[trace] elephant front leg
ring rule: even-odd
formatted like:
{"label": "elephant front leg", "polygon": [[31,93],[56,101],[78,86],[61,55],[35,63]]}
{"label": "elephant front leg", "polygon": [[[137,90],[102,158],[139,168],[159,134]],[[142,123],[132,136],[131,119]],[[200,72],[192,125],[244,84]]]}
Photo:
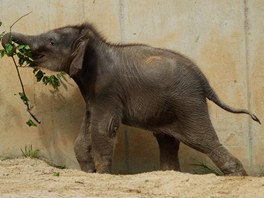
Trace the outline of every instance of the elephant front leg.
{"label": "elephant front leg", "polygon": [[112,138],[105,134],[100,134],[99,132],[93,131],[92,135],[93,149],[93,156],[94,156],[96,172],[99,173],[109,173],[111,172],[112,160],[113,149],[115,140],[116,139]]}
{"label": "elephant front leg", "polygon": [[[96,172],[99,173],[110,173],[111,171],[112,159],[113,150],[116,138],[116,132],[119,126],[120,122],[120,121],[117,117],[108,115],[103,115],[105,116],[100,116],[100,118],[97,117],[92,124],[91,130],[92,136],[92,142],[93,154],[95,162]],[[99,120],[101,121],[97,123],[98,119]],[[107,118],[109,119],[104,119]]]}
{"label": "elephant front leg", "polygon": [[89,128],[90,124],[90,112],[87,111],[85,114],[82,125],[81,130],[78,136],[75,141],[74,149],[76,157],[82,171],[92,173],[90,172],[95,172],[95,168],[94,161],[92,155],[91,135]]}

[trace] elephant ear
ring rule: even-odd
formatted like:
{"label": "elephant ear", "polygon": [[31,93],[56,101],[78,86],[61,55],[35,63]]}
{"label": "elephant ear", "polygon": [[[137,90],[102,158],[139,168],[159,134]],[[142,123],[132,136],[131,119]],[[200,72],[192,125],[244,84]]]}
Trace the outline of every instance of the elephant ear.
{"label": "elephant ear", "polygon": [[69,67],[69,74],[71,77],[76,75],[82,68],[84,57],[88,40],[80,40],[78,44],[72,55],[72,60]]}

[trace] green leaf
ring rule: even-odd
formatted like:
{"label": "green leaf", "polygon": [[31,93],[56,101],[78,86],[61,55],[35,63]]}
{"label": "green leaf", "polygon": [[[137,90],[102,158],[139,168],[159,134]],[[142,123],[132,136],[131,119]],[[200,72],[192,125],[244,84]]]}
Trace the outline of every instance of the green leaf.
{"label": "green leaf", "polygon": [[22,55],[19,51],[17,54],[17,55],[19,59],[23,59],[24,58],[23,53]]}
{"label": "green leaf", "polygon": [[38,71],[40,70],[38,68],[34,68],[33,71],[34,74]]}
{"label": "green leaf", "polygon": [[37,127],[37,125],[30,119],[25,123],[30,127],[32,126]]}
{"label": "green leaf", "polygon": [[20,45],[19,44],[18,49],[25,57],[32,58],[32,54],[30,48],[30,46],[28,45]]}
{"label": "green leaf", "polygon": [[10,43],[7,43],[5,47],[5,52],[8,57],[9,55],[9,57],[14,55],[15,54],[14,50],[14,46]]}
{"label": "green leaf", "polygon": [[42,78],[43,83],[46,85],[49,83],[49,77],[45,76]]}
{"label": "green leaf", "polygon": [[[21,59],[24,59],[19,61],[23,62],[30,63],[32,62],[31,57],[32,59],[32,54],[29,46],[27,45],[19,45],[17,48],[19,52],[22,56],[18,57]],[[21,65],[22,67],[22,64]]]}
{"label": "green leaf", "polygon": [[50,75],[52,76],[44,76],[42,79],[42,80],[45,85],[49,84],[50,85],[55,89],[59,87],[60,86],[60,82],[58,78],[54,75]]}
{"label": "green leaf", "polygon": [[30,64],[31,62],[32,64],[32,60],[30,58],[26,57],[25,56],[23,60],[25,61],[23,62],[27,64],[25,65],[20,65],[22,66],[26,66]]}
{"label": "green leaf", "polygon": [[29,45],[22,45],[24,44],[20,45],[19,44],[18,49],[23,51],[24,50],[30,50],[30,49]]}
{"label": "green leaf", "polygon": [[23,92],[19,92],[20,98],[24,103],[25,104],[29,101],[25,93]]}
{"label": "green leaf", "polygon": [[59,79],[63,77],[64,77],[65,73],[66,72],[59,72],[56,76],[58,77],[56,78],[60,78]]}
{"label": "green leaf", "polygon": [[22,66],[23,65],[25,61],[25,57],[23,56],[24,55],[19,52],[17,54],[17,55],[19,59],[19,65]]}
{"label": "green leaf", "polygon": [[2,26],[2,22],[0,20],[0,26]]}
{"label": "green leaf", "polygon": [[35,72],[35,76],[37,80],[37,82],[41,81],[41,80],[43,77],[45,73],[40,70],[38,70],[36,74]]}
{"label": "green leaf", "polygon": [[56,76],[52,75],[50,77],[50,84],[54,87],[52,88],[56,88],[60,86],[60,82],[58,78]]}
{"label": "green leaf", "polygon": [[31,50],[29,45],[25,45],[25,50]]}
{"label": "green leaf", "polygon": [[[21,66],[25,66],[31,63],[32,62],[30,58],[21,53],[21,50],[19,53],[18,51],[16,55],[18,56],[19,60],[19,65]],[[23,64],[26,63],[25,65]]]}
{"label": "green leaf", "polygon": [[4,57],[5,53],[5,52],[4,48],[3,50],[0,50],[0,58]]}

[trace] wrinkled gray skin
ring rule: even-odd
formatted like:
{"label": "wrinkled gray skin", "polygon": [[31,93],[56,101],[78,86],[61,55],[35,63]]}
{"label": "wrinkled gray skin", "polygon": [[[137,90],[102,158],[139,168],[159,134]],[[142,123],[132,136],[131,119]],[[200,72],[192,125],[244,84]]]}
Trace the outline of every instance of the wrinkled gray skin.
{"label": "wrinkled gray skin", "polygon": [[[206,97],[228,112],[249,114],[253,120],[259,122],[258,118],[246,110],[232,108],[221,102],[209,84],[206,78],[194,63],[187,58],[175,52],[139,44],[121,45],[111,44],[105,41],[92,25],[88,24],[59,28],[40,35],[34,36],[12,33],[12,40],[19,44],[28,44],[31,48],[33,55],[33,66],[41,66],[54,71],[64,71],[70,75],[78,85],[86,103],[86,111],[81,131],[75,143],[75,150],[76,156],[82,170],[88,172],[109,173],[111,169],[111,161],[116,134],[120,123],[149,130],[153,132],[158,142],[160,150],[160,165],[162,170],[172,169],[180,171],[178,156],[179,143],[181,142],[209,156],[225,175],[247,175],[240,161],[236,158],[220,143],[209,117]],[[11,34],[6,34],[2,42],[4,47]]]}

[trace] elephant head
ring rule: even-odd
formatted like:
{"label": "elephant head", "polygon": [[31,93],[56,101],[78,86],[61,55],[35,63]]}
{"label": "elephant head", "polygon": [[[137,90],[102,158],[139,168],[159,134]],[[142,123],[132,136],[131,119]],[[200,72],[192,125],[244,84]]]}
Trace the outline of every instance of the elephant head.
{"label": "elephant head", "polygon": [[32,62],[31,66],[40,66],[48,69],[54,71],[63,71],[67,73],[71,76],[74,76],[81,68],[85,51],[89,38],[93,37],[92,31],[90,31],[92,25],[85,24],[74,26],[68,26],[61,28],[55,29],[39,35],[34,36],[32,35],[26,35],[14,32],[8,33],[3,37],[2,41],[2,45],[5,46],[11,38],[15,43],[29,45],[31,49],[33,62]]}

